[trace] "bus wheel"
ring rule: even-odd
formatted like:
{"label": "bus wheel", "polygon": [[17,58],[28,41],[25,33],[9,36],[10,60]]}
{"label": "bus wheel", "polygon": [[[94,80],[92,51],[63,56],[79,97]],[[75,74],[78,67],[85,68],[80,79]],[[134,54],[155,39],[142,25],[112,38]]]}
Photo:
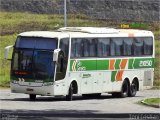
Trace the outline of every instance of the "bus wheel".
{"label": "bus wheel", "polygon": [[29,96],[31,101],[35,101],[36,97],[36,95],[34,94],[30,94]]}
{"label": "bus wheel", "polygon": [[112,97],[116,98],[120,96],[120,93],[114,92],[113,94],[112,92]]}
{"label": "bus wheel", "polygon": [[82,94],[82,97],[85,98],[100,98],[101,97],[101,93],[95,93],[93,94]]}
{"label": "bus wheel", "polygon": [[72,101],[73,95],[73,88],[71,83],[68,93],[68,95],[66,95],[66,100],[68,101]]}
{"label": "bus wheel", "polygon": [[128,82],[125,80],[122,85],[121,92],[116,92],[112,93],[112,97],[119,97],[117,98],[121,97],[119,98],[124,98],[128,96],[129,89]]}
{"label": "bus wheel", "polygon": [[136,95],[137,89],[137,85],[136,81],[133,81],[130,87],[129,94],[128,93],[129,97],[134,97]]}
{"label": "bus wheel", "polygon": [[125,80],[122,85],[122,88],[120,93],[120,97],[123,98],[127,97],[128,95],[129,89],[129,85],[127,81]]}

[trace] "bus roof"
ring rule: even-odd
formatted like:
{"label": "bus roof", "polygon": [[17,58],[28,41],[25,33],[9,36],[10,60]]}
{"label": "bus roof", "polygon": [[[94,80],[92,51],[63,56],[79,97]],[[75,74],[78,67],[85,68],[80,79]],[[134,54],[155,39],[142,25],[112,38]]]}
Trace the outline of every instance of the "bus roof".
{"label": "bus roof", "polygon": [[97,34],[109,34],[118,33],[118,30],[113,28],[98,27],[64,27],[59,29],[58,30],[58,31],[62,31],[65,32],[63,31],[68,32],[80,32],[84,33]]}
{"label": "bus roof", "polygon": [[34,31],[26,32],[19,34],[19,36],[34,37],[44,37],[53,38],[60,37],[58,38],[68,37],[70,36],[74,38],[75,37],[134,37],[153,36],[153,33],[150,31],[145,30],[131,29],[121,29],[107,28],[101,27],[103,28],[97,27],[64,27],[62,28],[61,28],[56,31]]}
{"label": "bus roof", "polygon": [[[32,37],[42,37],[53,38],[57,38],[58,36],[62,36],[62,33],[60,32],[46,31],[30,31],[28,32],[24,32],[19,34],[19,36]],[[67,32],[65,35],[63,32],[63,36],[66,36]],[[68,36],[67,35],[67,37],[68,37]]]}

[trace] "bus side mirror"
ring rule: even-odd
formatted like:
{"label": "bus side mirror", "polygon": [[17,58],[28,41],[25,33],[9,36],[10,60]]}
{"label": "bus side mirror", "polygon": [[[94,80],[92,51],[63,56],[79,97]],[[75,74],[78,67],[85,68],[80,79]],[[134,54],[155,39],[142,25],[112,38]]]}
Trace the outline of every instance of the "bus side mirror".
{"label": "bus side mirror", "polygon": [[9,46],[5,47],[4,52],[4,58],[7,59],[8,59],[10,47],[11,48],[14,46],[12,45]]}
{"label": "bus side mirror", "polygon": [[53,61],[56,62],[58,61],[58,57],[59,53],[61,50],[62,49],[55,49],[53,53]]}

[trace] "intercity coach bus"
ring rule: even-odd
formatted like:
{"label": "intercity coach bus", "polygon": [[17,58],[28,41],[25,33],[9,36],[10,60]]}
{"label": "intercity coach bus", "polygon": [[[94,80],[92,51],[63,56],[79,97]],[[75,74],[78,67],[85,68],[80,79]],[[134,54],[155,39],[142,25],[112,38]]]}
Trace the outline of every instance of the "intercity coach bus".
{"label": "intercity coach bus", "polygon": [[132,97],[136,95],[137,91],[153,87],[154,67],[154,60],[155,54],[154,39],[153,32],[144,30],[122,29],[90,27],[65,27],[59,29],[56,31],[37,31],[25,32],[18,35],[15,45],[5,47],[5,58],[8,59],[8,53],[10,48],[13,47],[13,53],[11,61],[11,80],[10,84],[12,93],[22,93],[29,94],[30,100],[36,100],[36,95],[57,96],[66,96],[66,100],[71,101],[73,97],[73,94],[78,94],[87,97],[93,95],[97,97],[101,95],[101,93],[108,93],[115,97]]}

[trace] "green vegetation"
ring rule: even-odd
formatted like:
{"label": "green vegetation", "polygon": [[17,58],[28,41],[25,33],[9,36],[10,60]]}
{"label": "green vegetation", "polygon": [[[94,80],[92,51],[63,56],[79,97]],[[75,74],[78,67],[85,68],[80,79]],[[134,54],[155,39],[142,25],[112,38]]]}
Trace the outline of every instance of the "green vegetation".
{"label": "green vegetation", "polygon": [[[8,60],[4,60],[4,47],[10,45],[14,44],[16,38],[16,34],[12,34],[14,35],[9,35],[1,36],[0,41],[1,41],[0,44],[0,86],[3,87],[9,87],[9,82],[10,76],[9,78],[10,68],[10,61]],[[10,55],[11,57],[11,52]]]}
{"label": "green vegetation", "polygon": [[142,103],[146,105],[148,105],[154,107],[160,107],[160,98],[148,98],[142,101]]}
{"label": "green vegetation", "polygon": [[[43,31],[48,30],[54,30],[58,28],[63,26],[64,25],[63,16],[61,15],[52,15],[40,14],[22,13],[4,12],[0,12],[0,19],[1,35],[6,35],[11,34],[18,33],[26,31],[43,30]],[[87,19],[87,17],[83,15],[74,15],[70,14],[72,15],[67,15],[69,16],[67,17],[72,19],[68,19],[68,26],[104,26],[102,25],[106,26],[106,25],[105,21],[99,21]],[[106,23],[109,24],[111,23]]]}
{"label": "green vegetation", "polygon": [[[155,72],[154,77],[155,81],[154,79],[154,84],[155,86],[159,86],[159,87],[156,88],[160,88],[160,44],[160,39],[158,40],[156,40],[155,47],[156,47],[155,56],[156,57],[155,62]],[[160,34],[159,35],[160,37]]]}
{"label": "green vegetation", "polygon": [[[9,87],[9,85],[10,61],[4,60],[4,47],[10,45],[14,44],[16,37],[17,34],[25,31],[44,30],[42,31],[47,30],[51,31],[56,29],[62,27],[64,23],[62,15],[54,15],[38,14],[24,13],[4,12],[0,12],[0,35],[1,33],[0,42],[0,86],[3,87]],[[68,15],[68,26],[86,26],[113,27],[120,27],[122,23],[123,24],[133,24],[131,23],[119,22],[115,21],[99,20],[92,20],[87,17],[88,16],[78,14],[76,15],[70,14],[72,15]],[[156,43],[155,41],[156,50],[155,69],[155,76],[154,85],[156,86],[160,86],[160,30],[159,25],[160,27],[160,22],[156,22],[152,23],[145,23],[146,26],[147,24],[147,29],[153,31],[155,34]]]}

